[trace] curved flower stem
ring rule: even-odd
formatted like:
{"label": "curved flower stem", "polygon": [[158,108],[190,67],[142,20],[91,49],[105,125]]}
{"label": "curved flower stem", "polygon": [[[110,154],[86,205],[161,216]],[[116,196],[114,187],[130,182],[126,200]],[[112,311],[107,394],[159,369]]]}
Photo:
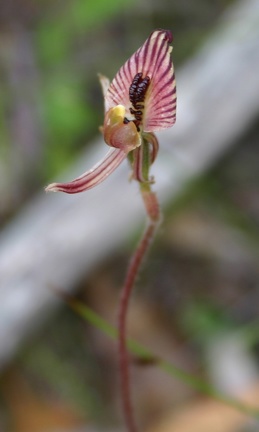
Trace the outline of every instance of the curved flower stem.
{"label": "curved flower stem", "polygon": [[132,257],[126,276],[124,284],[122,289],[119,307],[118,326],[118,338],[119,364],[121,391],[123,410],[126,424],[128,432],[136,432],[137,428],[135,423],[131,399],[129,371],[129,359],[126,338],[126,323],[128,307],[131,294],[134,287],[137,276],[144,258],[153,239],[157,228],[159,224],[160,217],[159,206],[156,196],[151,190],[149,184],[143,183],[141,185],[141,191],[142,195],[149,219],[143,235]]}

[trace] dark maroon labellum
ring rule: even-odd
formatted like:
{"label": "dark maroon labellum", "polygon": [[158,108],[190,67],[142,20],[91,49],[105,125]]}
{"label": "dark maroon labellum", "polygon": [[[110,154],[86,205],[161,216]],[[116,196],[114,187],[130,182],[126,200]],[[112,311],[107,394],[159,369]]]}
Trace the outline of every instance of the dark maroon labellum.
{"label": "dark maroon labellum", "polygon": [[[144,106],[143,104],[148,87],[150,83],[150,78],[151,77],[147,76],[144,78],[142,78],[142,72],[138,72],[134,77],[129,89],[129,97],[130,101],[132,104],[133,108],[130,108],[130,112],[135,118],[134,123],[135,123],[138,130],[139,132],[139,126],[142,120],[142,118]],[[126,117],[124,123],[128,123]]]}
{"label": "dark maroon labellum", "polygon": [[129,89],[129,98],[133,106],[136,110],[141,109],[143,109],[143,105],[139,105],[139,102],[144,102],[145,95],[147,91],[150,82],[150,78],[148,76],[142,79],[142,72],[136,74]]}

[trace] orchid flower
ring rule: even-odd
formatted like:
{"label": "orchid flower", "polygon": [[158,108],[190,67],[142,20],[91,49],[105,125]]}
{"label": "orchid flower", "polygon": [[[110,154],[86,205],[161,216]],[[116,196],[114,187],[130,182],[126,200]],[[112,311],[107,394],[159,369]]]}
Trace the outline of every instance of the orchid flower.
{"label": "orchid flower", "polygon": [[154,132],[171,127],[176,121],[176,90],[173,66],[170,58],[172,37],[171,32],[167,30],[154,30],[145,42],[126,62],[120,69],[111,83],[107,78],[101,75],[99,76],[104,96],[105,110],[104,124],[101,130],[105,141],[111,148],[103,159],[90,170],[72,181],[67,183],[53,183],[46,187],[46,191],[61,191],[71,194],[85,191],[97,185],[106,179],[121,163],[128,156],[132,169],[132,178],[141,183],[152,183],[153,179],[149,177],[149,168],[157,156],[159,145]]}

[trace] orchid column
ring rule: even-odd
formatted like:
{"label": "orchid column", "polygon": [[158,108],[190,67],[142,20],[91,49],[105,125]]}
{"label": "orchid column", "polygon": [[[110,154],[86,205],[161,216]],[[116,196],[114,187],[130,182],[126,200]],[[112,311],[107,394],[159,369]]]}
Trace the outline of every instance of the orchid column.
{"label": "orchid column", "polygon": [[148,218],[148,225],[130,263],[121,295],[121,299],[119,307],[118,334],[119,342],[119,358],[123,409],[127,426],[129,432],[136,432],[130,397],[129,374],[129,364],[126,341],[126,318],[130,296],[141,264],[150,243],[153,238],[160,219],[159,206],[156,196],[151,189],[154,180],[149,171],[157,156],[159,145],[154,132],[173,126],[176,120],[176,91],[175,80],[172,62],[170,57],[172,37],[170,30],[154,30],[145,42],[120,69],[111,83],[105,76],[99,76],[104,94],[105,110],[104,124],[101,129],[105,141],[111,148],[102,161],[81,176],[68,183],[52,183],[45,189],[49,191],[60,191],[72,194],[82,192],[96,186],[107,178],[125,158],[128,158],[132,171],[132,178],[139,183]]}

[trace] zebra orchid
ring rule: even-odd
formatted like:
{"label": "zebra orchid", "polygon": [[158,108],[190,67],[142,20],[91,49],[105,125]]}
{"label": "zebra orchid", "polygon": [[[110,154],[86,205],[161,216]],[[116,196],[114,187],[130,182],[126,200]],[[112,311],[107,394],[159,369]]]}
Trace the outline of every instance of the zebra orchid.
{"label": "zebra orchid", "polygon": [[121,398],[127,432],[136,432],[133,406],[131,402],[129,367],[129,359],[126,334],[126,320],[130,297],[136,281],[139,270],[157,230],[160,220],[160,209],[156,195],[152,190],[153,178],[149,176],[149,170],[157,155],[159,146],[157,139],[154,132],[171,127],[176,121],[176,90],[173,66],[170,58],[172,37],[170,31],[158,29],[153,32],[146,41],[129,59],[120,69],[111,84],[105,76],[99,76],[104,96],[105,110],[104,124],[101,128],[105,142],[109,145],[110,149],[102,161],[81,176],[68,183],[52,183],[45,189],[49,191],[61,191],[72,194],[87,190],[99,184],[111,174],[126,157],[129,161],[132,169],[132,178],[139,182],[140,191],[145,206],[148,222],[141,239],[131,259],[121,291],[118,314],[118,351],[121,388]]}
{"label": "zebra orchid", "polygon": [[119,165],[127,156],[132,168],[132,178],[142,183],[150,183],[154,181],[149,176],[149,168],[157,156],[159,145],[154,132],[170,127],[176,122],[176,90],[174,73],[170,55],[172,48],[170,44],[172,40],[171,31],[158,29],[152,32],[145,42],[126,62],[120,69],[111,83],[107,78],[101,75],[99,76],[104,96],[105,112],[104,125],[100,128],[105,141],[111,148],[103,159],[90,170],[72,181],[67,183],[53,183],[46,187],[46,191],[61,191],[71,194],[85,191],[97,185],[106,179]]}

